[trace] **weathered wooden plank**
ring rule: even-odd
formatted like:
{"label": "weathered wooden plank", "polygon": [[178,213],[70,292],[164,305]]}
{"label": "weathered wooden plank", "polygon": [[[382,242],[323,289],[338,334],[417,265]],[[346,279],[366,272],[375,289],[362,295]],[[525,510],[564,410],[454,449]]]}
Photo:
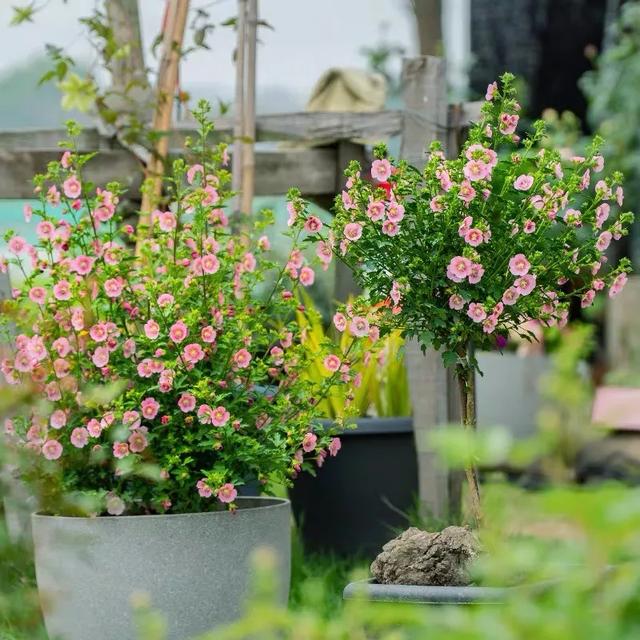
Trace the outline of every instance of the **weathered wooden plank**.
{"label": "weathered wooden plank", "polygon": [[[451,375],[443,365],[440,353],[430,348],[424,356],[417,341],[410,340],[406,346],[406,359],[413,410],[414,430],[418,454],[419,492],[423,509],[429,515],[441,519],[446,519],[459,510],[460,494],[460,485],[431,448],[429,439],[432,432],[457,419],[455,396],[456,388]],[[424,165],[427,145],[434,140],[440,140],[446,149],[449,140],[448,131],[448,106],[446,100],[445,64],[442,59],[429,56],[405,59],[403,66],[403,92],[407,110],[404,120],[401,145],[401,157],[419,167]]]}
{"label": "weathered wooden plank", "polygon": [[[336,151],[334,147],[306,149],[289,149],[273,151],[257,151],[256,156],[257,173],[256,178],[256,195],[283,195],[291,186],[297,186],[306,196],[336,194]],[[59,159],[61,153],[57,150],[8,151],[0,149],[0,198],[33,198],[32,176],[44,171],[48,162]],[[99,185],[103,185],[110,181],[123,181],[133,197],[138,196],[142,178],[141,166],[129,152],[122,149],[102,151],[86,165],[85,178]]]}
{"label": "weathered wooden plank", "polygon": [[[360,140],[375,141],[401,134],[405,114],[401,111],[390,110],[368,113],[307,112],[262,115],[257,117],[256,128],[257,141],[291,140],[314,141],[339,140]],[[59,141],[66,137],[65,129],[27,129],[11,131],[0,131],[0,150],[32,150],[57,149]],[[83,152],[101,149],[117,149],[120,145],[112,138],[104,137],[94,128],[85,128],[78,140],[78,148]],[[457,120],[463,125],[479,118],[481,102],[471,102],[457,106]],[[170,145],[171,149],[181,149],[186,135],[194,136],[196,132],[194,124],[176,124]],[[218,137],[233,137],[233,120],[229,118],[219,118],[214,120]],[[429,120],[429,115],[412,110],[411,115],[417,126],[425,128]]]}

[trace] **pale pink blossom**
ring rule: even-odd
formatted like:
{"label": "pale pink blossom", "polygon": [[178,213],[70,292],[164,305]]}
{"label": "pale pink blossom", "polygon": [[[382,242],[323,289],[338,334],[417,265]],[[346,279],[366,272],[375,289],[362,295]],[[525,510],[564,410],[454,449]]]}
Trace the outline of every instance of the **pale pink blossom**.
{"label": "pale pink blossom", "polygon": [[624,199],[624,191],[622,187],[618,185],[615,192],[615,196],[617,204],[621,207],[623,205]]}
{"label": "pale pink blossom", "polygon": [[72,199],[79,198],[82,192],[81,183],[75,175],[72,175],[63,182],[63,190],[66,197]]}
{"label": "pale pink blossom", "polygon": [[135,453],[140,453],[146,449],[148,445],[148,441],[144,432],[139,430],[137,430],[132,432],[128,439],[128,443],[130,452]]}
{"label": "pale pink blossom", "polygon": [[595,228],[600,229],[605,221],[608,219],[610,212],[610,205],[605,202],[599,205],[596,209],[596,215]]}
{"label": "pale pink blossom", "polygon": [[526,234],[531,234],[535,232],[536,228],[536,223],[532,220],[529,219],[524,222],[523,227],[523,232]]}
{"label": "pale pink blossom", "polygon": [[75,447],[80,449],[85,447],[88,443],[89,439],[89,434],[88,430],[84,427],[76,427],[72,432],[70,438],[71,444]]}
{"label": "pale pink blossom", "polygon": [[161,231],[166,232],[170,232],[176,229],[177,225],[177,220],[175,214],[170,211],[165,212],[158,212],[157,218],[159,227]]}
{"label": "pale pink blossom", "polygon": [[603,253],[610,245],[612,238],[612,233],[609,231],[603,231],[599,236],[595,244],[596,248]]}
{"label": "pale pink blossom", "polygon": [[189,333],[187,325],[181,320],[179,320],[171,326],[169,334],[170,339],[175,343],[180,343],[187,337]]}
{"label": "pale pink blossom", "polygon": [[307,232],[311,233],[315,233],[321,230],[323,226],[322,220],[315,216],[311,215],[305,220],[304,228]]}
{"label": "pale pink blossom", "polygon": [[509,287],[504,293],[502,297],[502,302],[506,305],[514,305],[520,296],[519,290],[514,287]]}
{"label": "pale pink blossom", "polygon": [[233,361],[236,368],[242,369],[248,367],[252,358],[251,354],[249,353],[247,349],[239,349],[233,356]]}
{"label": "pale pink blossom", "polygon": [[477,160],[470,160],[463,166],[463,175],[471,181],[483,180],[490,176],[491,169],[488,165],[481,161]]}
{"label": "pale pink blossom", "polygon": [[210,498],[213,494],[213,492],[209,486],[206,482],[204,478],[195,483],[199,494],[202,498]]}
{"label": "pale pink blossom", "polygon": [[94,352],[92,356],[92,361],[95,366],[99,368],[103,368],[108,364],[109,360],[109,349],[106,347],[97,347]]}
{"label": "pale pink blossom", "polygon": [[581,298],[581,307],[584,308],[591,306],[595,298],[596,292],[594,289],[589,289]]}
{"label": "pale pink blossom", "polygon": [[305,266],[300,271],[299,277],[300,283],[304,286],[309,286],[313,285],[315,278],[315,274],[312,268]]}
{"label": "pale pink blossom", "polygon": [[153,420],[157,416],[160,406],[158,402],[152,397],[148,397],[143,399],[141,403],[141,412],[143,417],[148,420]]}
{"label": "pale pink blossom", "polygon": [[346,329],[347,325],[347,320],[344,314],[340,312],[336,312],[333,317],[333,321],[334,325],[338,331],[342,332]]}
{"label": "pale pink blossom", "polygon": [[455,282],[461,282],[471,274],[472,263],[468,258],[461,256],[457,256],[452,258],[447,268],[447,277]]}
{"label": "pale pink blossom", "polygon": [[372,162],[371,169],[371,176],[379,182],[387,182],[391,175],[392,169],[390,162],[386,159],[377,159]]}
{"label": "pale pink blossom", "polygon": [[107,495],[106,501],[106,505],[107,513],[112,516],[119,516],[123,514],[126,508],[125,502],[119,497],[111,493]]}
{"label": "pale pink blossom", "polygon": [[237,491],[232,483],[226,483],[219,488],[216,493],[218,500],[223,503],[232,503],[236,499],[238,494]]}
{"label": "pale pink blossom", "polygon": [[365,317],[358,316],[354,316],[349,326],[350,333],[356,337],[364,337],[368,335],[370,327],[368,322]]}
{"label": "pale pink blossom", "polygon": [[620,293],[626,284],[628,280],[627,273],[620,273],[614,280],[611,286],[608,294],[610,298],[614,297]]}
{"label": "pale pink blossom", "polygon": [[494,98],[498,91],[498,89],[497,82],[494,81],[488,85],[485,96],[485,100],[490,101]]}
{"label": "pale pink blossom", "polygon": [[367,216],[373,221],[377,221],[383,218],[385,214],[385,210],[384,203],[380,201],[370,201],[367,208]]}
{"label": "pale pink blossom", "polygon": [[305,453],[309,453],[315,449],[317,442],[317,436],[311,432],[307,432],[303,438],[302,444],[302,448]]}
{"label": "pale pink blossom", "polygon": [[521,276],[526,275],[529,271],[531,266],[524,254],[520,253],[515,255],[510,259],[509,264],[509,269],[512,275]]}
{"label": "pale pink blossom", "polygon": [[352,222],[345,225],[344,230],[344,236],[349,240],[353,242],[357,241],[362,235],[362,226],[358,223]]}
{"label": "pale pink blossom", "polygon": [[62,454],[63,450],[61,443],[56,440],[47,440],[42,446],[42,453],[45,458],[49,460],[56,460],[60,458]]}
{"label": "pale pink blossom", "polygon": [[182,355],[185,361],[189,363],[194,364],[204,359],[205,353],[200,344],[196,343],[190,343],[184,347]]}
{"label": "pale pink blossom", "polygon": [[444,205],[441,197],[439,196],[435,196],[431,199],[430,204],[430,209],[434,212],[442,212],[444,208]]}
{"label": "pale pink blossom", "polygon": [[532,186],[534,181],[534,177],[526,174],[522,174],[516,178],[513,185],[516,190],[523,191],[528,191]]}
{"label": "pale pink blossom", "polygon": [[448,304],[451,309],[457,310],[461,310],[464,306],[464,299],[458,294],[452,294],[449,299]]}
{"label": "pale pink blossom", "polygon": [[475,322],[481,322],[488,316],[482,304],[473,302],[469,304],[467,312],[468,317],[472,319]]}
{"label": "pale pink blossom", "polygon": [[470,203],[476,195],[476,191],[472,186],[470,181],[464,179],[460,185],[459,190],[458,197],[466,203]]}
{"label": "pale pink blossom", "polygon": [[328,448],[329,453],[333,458],[337,455],[341,448],[341,441],[339,437],[335,437],[331,439],[331,440],[327,448]]}
{"label": "pale pink blossom", "polygon": [[519,120],[519,116],[514,114],[501,113],[499,117],[499,128],[501,133],[505,135],[510,135],[514,133],[516,129]]}
{"label": "pale pink blossom", "polygon": [[519,293],[524,296],[530,294],[536,286],[536,277],[531,274],[526,274],[516,279],[514,286]]}
{"label": "pale pink blossom", "polygon": [[201,338],[203,342],[208,343],[214,343],[217,336],[217,332],[212,326],[208,325],[201,330]]}
{"label": "pale pink blossom", "polygon": [[88,421],[86,427],[88,433],[91,437],[98,438],[101,434],[103,429],[101,423],[95,418]]}
{"label": "pale pink blossom", "polygon": [[155,320],[151,319],[144,324],[144,331],[147,338],[154,340],[158,338],[160,330],[159,324]]}
{"label": "pale pink blossom", "polygon": [[47,191],[46,198],[47,200],[52,206],[57,207],[60,203],[61,197],[59,192],[56,186],[52,185]]}
{"label": "pale pink blossom", "polygon": [[464,236],[465,242],[471,246],[476,247],[483,243],[484,238],[483,233],[480,229],[472,228],[467,230]]}
{"label": "pale pink blossom", "polygon": [[220,264],[219,260],[215,254],[210,253],[202,256],[201,261],[201,267],[204,274],[210,275],[214,274],[219,270]]}
{"label": "pale pink blossom", "polygon": [[399,225],[395,222],[388,219],[383,222],[382,227],[382,232],[386,235],[392,237],[398,234],[399,230]]}
{"label": "pale pink blossom", "polygon": [[293,202],[288,202],[287,205],[288,217],[289,215],[287,223],[289,227],[293,226],[294,223],[297,218],[297,212],[295,206]]}
{"label": "pale pink blossom", "polygon": [[70,168],[71,164],[71,152],[67,149],[62,155],[60,160],[60,164],[63,168],[68,169]]}
{"label": "pale pink blossom", "polygon": [[46,302],[46,290],[40,286],[36,286],[31,288],[29,292],[29,296],[30,300],[39,305],[44,305]]}
{"label": "pale pink blossom", "polygon": [[121,442],[117,441],[113,443],[112,450],[113,454],[115,458],[121,459],[125,457],[129,454],[129,445],[125,442]]}
{"label": "pale pink blossom", "polygon": [[120,296],[124,287],[124,283],[118,278],[112,278],[105,281],[104,286],[105,294],[110,298],[116,298]]}
{"label": "pale pink blossom", "polygon": [[477,284],[482,278],[485,272],[484,268],[481,264],[477,263],[472,263],[470,276],[469,274],[468,279],[469,284]]}
{"label": "pale pink blossom", "polygon": [[220,427],[224,426],[230,419],[230,414],[228,410],[223,406],[219,406],[211,410],[211,423],[213,426]]}
{"label": "pale pink blossom", "polygon": [[157,302],[158,306],[162,308],[166,307],[170,305],[175,301],[173,295],[167,293],[163,293],[158,296]]}
{"label": "pale pink blossom", "polygon": [[196,398],[192,394],[185,392],[180,397],[178,401],[178,405],[181,411],[185,413],[191,412],[195,409],[196,403]]}
{"label": "pale pink blossom", "polygon": [[596,174],[600,172],[604,169],[605,163],[604,157],[601,155],[595,155],[593,158],[593,170]]}
{"label": "pale pink blossom", "polygon": [[65,301],[71,299],[71,292],[70,283],[66,280],[60,280],[54,285],[53,289],[53,293],[55,298],[60,301]]}
{"label": "pale pink blossom", "polygon": [[483,332],[489,334],[493,333],[497,325],[497,319],[495,316],[491,315],[482,322]]}
{"label": "pale pink blossom", "polygon": [[187,182],[191,185],[195,180],[197,175],[199,174],[201,179],[204,177],[204,167],[200,164],[191,165],[187,171],[186,178],[187,176]]}
{"label": "pale pink blossom", "polygon": [[333,354],[330,354],[325,357],[323,361],[324,367],[329,371],[334,373],[340,369],[341,361],[339,357]]}
{"label": "pale pink blossom", "polygon": [[54,429],[61,429],[66,425],[67,421],[67,415],[65,411],[61,409],[57,409],[51,414],[49,424]]}

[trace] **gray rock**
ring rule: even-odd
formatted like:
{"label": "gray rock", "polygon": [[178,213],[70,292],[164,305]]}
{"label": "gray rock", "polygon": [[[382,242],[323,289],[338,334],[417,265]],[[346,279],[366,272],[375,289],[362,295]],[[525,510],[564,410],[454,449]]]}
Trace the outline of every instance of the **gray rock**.
{"label": "gray rock", "polygon": [[447,586],[462,586],[471,583],[467,568],[479,551],[479,543],[474,534],[466,527],[450,526],[439,532],[431,533],[412,527],[384,545],[382,551],[371,565],[371,572],[377,583],[388,584]]}

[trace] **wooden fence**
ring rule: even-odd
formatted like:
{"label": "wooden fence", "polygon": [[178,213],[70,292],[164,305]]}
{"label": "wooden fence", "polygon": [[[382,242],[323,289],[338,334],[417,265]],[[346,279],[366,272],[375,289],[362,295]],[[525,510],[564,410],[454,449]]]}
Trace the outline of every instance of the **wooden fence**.
{"label": "wooden fence", "polygon": [[[258,116],[256,124],[256,142],[287,142],[296,144],[257,146],[255,196],[282,195],[292,186],[299,187],[304,196],[328,207],[344,184],[343,170],[351,159],[365,160],[367,156],[363,140],[370,143],[401,135],[401,156],[418,167],[424,163],[425,149],[432,140],[439,139],[448,155],[456,154],[465,128],[479,118],[480,103],[448,105],[444,61],[435,57],[425,56],[405,60],[402,73],[405,109],[370,113],[293,113]],[[423,356],[414,342],[406,346],[417,448],[419,453],[420,499],[425,509],[432,516],[444,518],[459,509],[460,485],[457,476],[451,474],[439,463],[429,446],[428,433],[440,426],[459,419],[452,375],[442,367],[439,354],[432,351]],[[58,141],[66,137],[64,130],[0,131],[0,198],[33,198],[32,175],[44,170],[47,162],[60,159]],[[85,172],[87,179],[99,185],[125,178],[131,196],[138,196],[143,176],[142,166],[137,158],[114,139],[103,136],[95,129],[85,129],[78,142],[79,152],[100,151],[87,165]],[[170,148],[173,153],[180,153],[186,135],[193,135],[194,131],[180,127],[171,134]],[[231,140],[234,125],[232,119],[218,119],[215,136]],[[344,300],[352,284],[343,270],[336,286],[336,297]]]}

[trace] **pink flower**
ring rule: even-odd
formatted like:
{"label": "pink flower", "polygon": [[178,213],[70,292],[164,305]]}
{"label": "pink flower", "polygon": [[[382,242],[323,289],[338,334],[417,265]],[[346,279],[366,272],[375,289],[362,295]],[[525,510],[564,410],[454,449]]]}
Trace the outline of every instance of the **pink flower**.
{"label": "pink flower", "polygon": [[69,282],[65,280],[61,280],[53,286],[53,291],[54,297],[58,300],[63,301],[71,299],[71,291]]}
{"label": "pink flower", "polygon": [[497,318],[494,316],[488,316],[482,323],[483,328],[483,332],[489,334],[493,333],[497,325]]}
{"label": "pink flower", "polygon": [[66,169],[68,169],[71,165],[71,155],[70,151],[66,150],[62,155],[60,161],[61,166]]}
{"label": "pink flower", "polygon": [[581,298],[581,307],[584,308],[591,306],[595,298],[596,292],[594,289],[589,289]]}
{"label": "pink flower", "polygon": [[593,158],[593,170],[596,174],[597,173],[601,172],[604,168],[605,163],[604,158],[602,155],[595,155]]}
{"label": "pink flower", "polygon": [[377,221],[383,218],[385,214],[385,210],[384,203],[380,201],[372,201],[368,204],[367,211],[367,216],[373,221]]}
{"label": "pink flower", "polygon": [[232,503],[236,499],[238,494],[237,491],[232,483],[226,483],[219,488],[216,493],[218,500],[223,503]]}
{"label": "pink flower", "polygon": [[477,284],[482,278],[485,272],[484,268],[481,264],[477,263],[473,263],[471,268],[471,272],[468,278],[468,282],[471,284]]}
{"label": "pink flower", "polygon": [[393,201],[388,204],[387,209],[387,218],[394,222],[400,222],[404,217],[405,210],[403,205],[395,201]]}
{"label": "pink flower", "polygon": [[30,300],[39,305],[44,305],[46,301],[46,290],[40,286],[30,288],[29,295]]}
{"label": "pink flower", "polygon": [[205,274],[211,275],[216,273],[219,269],[220,264],[218,259],[215,254],[206,254],[202,256],[201,262],[202,270]]}
{"label": "pink flower", "polygon": [[334,373],[340,369],[341,361],[339,357],[333,354],[330,354],[325,357],[323,361],[324,367],[329,371]]}
{"label": "pink flower", "polygon": [[509,269],[512,274],[517,276],[521,276],[526,275],[529,271],[531,265],[527,259],[522,253],[514,255],[509,262]]}
{"label": "pink flower", "polygon": [[45,458],[49,460],[55,460],[59,459],[62,454],[63,448],[59,441],[53,440],[47,440],[42,446],[42,453]]}
{"label": "pink flower", "polygon": [[315,449],[317,441],[317,436],[311,432],[307,432],[303,438],[302,444],[302,448],[305,453],[309,453]]}
{"label": "pink flower", "polygon": [[564,219],[567,224],[573,226],[578,227],[582,225],[582,215],[581,211],[570,208],[566,210],[564,215]]}
{"label": "pink flower", "polygon": [[389,160],[385,159],[377,159],[373,161],[371,168],[371,177],[375,179],[379,182],[386,182],[391,175],[392,169]]}
{"label": "pink flower", "polygon": [[63,186],[63,190],[66,197],[71,199],[75,199],[80,197],[82,191],[80,182],[76,176],[72,175],[64,181]]}
{"label": "pink flower", "polygon": [[102,426],[100,422],[96,419],[92,419],[87,423],[86,430],[90,436],[96,438],[100,436],[102,432]]}
{"label": "pink flower", "polygon": [[136,344],[133,338],[128,338],[123,344],[123,353],[125,358],[129,358],[133,356],[136,352]]}
{"label": "pink flower", "polygon": [[399,231],[399,227],[397,223],[388,219],[383,222],[382,227],[382,232],[386,235],[392,237],[396,235]]}
{"label": "pink flower", "polygon": [[617,204],[621,207],[623,205],[624,199],[624,192],[622,187],[620,186],[619,185],[616,189],[615,194]]}
{"label": "pink flower", "polygon": [[468,308],[467,315],[475,322],[481,322],[488,316],[482,304],[478,303],[470,303]]}
{"label": "pink flower", "polygon": [[204,167],[200,164],[191,165],[187,171],[186,178],[187,176],[187,182],[191,185],[195,181],[196,175],[200,174],[202,178],[204,175]]}
{"label": "pink flower", "polygon": [[610,298],[614,297],[619,294],[627,283],[628,278],[626,273],[620,273],[614,280],[611,286],[608,294]]}
{"label": "pink flower", "polygon": [[334,325],[339,332],[343,332],[347,326],[347,320],[344,314],[340,312],[336,312],[333,317],[333,321]]}
{"label": "pink flower", "polygon": [[97,368],[103,368],[108,364],[109,360],[109,348],[102,346],[96,348],[92,356],[92,361]]}
{"label": "pink flower", "polygon": [[172,231],[176,229],[177,225],[177,220],[175,215],[172,212],[168,211],[166,212],[158,212],[157,218],[160,230],[167,233]]}
{"label": "pink flower", "polygon": [[488,85],[485,96],[485,100],[489,101],[493,100],[494,96],[497,94],[498,90],[497,82],[494,81]]}
{"label": "pink flower", "polygon": [[443,201],[442,203],[442,198],[439,196],[435,196],[431,199],[430,204],[430,209],[434,212],[442,212],[444,208]]}
{"label": "pink flower", "polygon": [[483,243],[483,235],[482,231],[476,228],[472,228],[467,230],[464,237],[465,242],[471,246],[476,247]]}
{"label": "pink flower", "polygon": [[314,283],[315,277],[314,271],[310,267],[306,266],[300,270],[299,278],[300,282],[304,286],[310,286]]}
{"label": "pink flower", "polygon": [[84,427],[78,427],[73,430],[71,434],[70,439],[72,445],[77,448],[81,448],[85,447],[88,443],[89,439],[89,434],[88,430]]}
{"label": "pink flower", "polygon": [[502,297],[502,302],[506,305],[511,305],[515,304],[517,300],[520,296],[519,290],[514,287],[509,287],[504,293]]}
{"label": "pink flower", "polygon": [[608,219],[610,212],[610,205],[606,202],[600,204],[596,209],[596,217],[595,228],[600,229],[605,221]]}
{"label": "pink flower", "polygon": [[187,336],[189,332],[187,327],[185,323],[181,320],[174,323],[170,329],[169,334],[170,339],[175,343],[179,343],[183,341]]}
{"label": "pink flower", "polygon": [[370,327],[368,321],[364,317],[358,316],[354,316],[350,324],[350,333],[356,337],[364,337],[368,335]]}
{"label": "pink flower", "polygon": [[211,424],[212,418],[212,410],[210,406],[206,404],[202,404],[198,409],[197,414],[198,420],[203,424]]}
{"label": "pink flower", "polygon": [[460,185],[459,190],[458,197],[466,203],[470,203],[476,195],[476,191],[471,185],[470,181],[464,180]]}
{"label": "pink flower", "polygon": [[447,277],[455,282],[461,282],[471,274],[472,263],[469,259],[462,256],[457,256],[452,258],[447,268]]}
{"label": "pink flower", "polygon": [[184,347],[183,353],[183,357],[188,363],[195,364],[205,358],[205,353],[201,346],[197,343],[190,343]]}
{"label": "pink flower", "polygon": [[44,220],[37,224],[36,229],[36,233],[39,239],[44,240],[50,240],[54,238],[55,228],[52,222]]}
{"label": "pink flower", "polygon": [[211,422],[214,426],[218,427],[222,427],[227,423],[230,418],[230,414],[224,406],[219,406],[211,410]]}
{"label": "pink flower", "polygon": [[104,286],[105,294],[110,298],[116,298],[120,296],[124,287],[123,283],[120,279],[116,278],[112,278],[105,281]]}
{"label": "pink flower", "polygon": [[523,228],[523,232],[526,234],[530,234],[535,232],[536,228],[536,223],[532,220],[529,219],[524,222]]}
{"label": "pink flower", "polygon": [[196,403],[196,398],[192,394],[184,392],[180,397],[178,401],[178,405],[181,411],[185,413],[191,412],[195,409]]}
{"label": "pink flower", "polygon": [[72,269],[77,273],[82,276],[87,275],[92,271],[94,264],[95,260],[96,259],[85,255],[81,255],[76,257],[72,263]]}
{"label": "pink flower", "polygon": [[330,442],[327,448],[328,448],[329,453],[333,458],[337,455],[341,448],[341,441],[339,437],[334,437]]}
{"label": "pink flower", "polygon": [[472,181],[484,180],[490,175],[491,169],[487,164],[478,160],[470,160],[463,166],[463,172],[466,178]]}
{"label": "pink flower", "polygon": [[315,233],[321,230],[323,226],[322,220],[315,216],[311,215],[305,220],[304,228],[307,232],[311,233]]}
{"label": "pink flower", "polygon": [[156,416],[159,410],[160,406],[158,402],[152,397],[148,397],[141,401],[141,412],[144,418],[148,420],[153,420]]}
{"label": "pink flower", "polygon": [[349,240],[353,242],[357,241],[362,235],[362,226],[358,223],[353,222],[347,224],[344,228],[344,236]]}
{"label": "pink flower", "polygon": [[204,478],[195,483],[198,490],[199,495],[204,498],[210,498],[213,494],[212,490],[206,482]]}
{"label": "pink flower", "polygon": [[106,508],[108,514],[114,516],[118,516],[123,514],[126,508],[125,502],[119,497],[111,493],[107,495],[106,502]]}
{"label": "pink flower", "polygon": [[212,326],[208,325],[201,330],[201,338],[203,342],[207,343],[211,343],[215,342],[217,335],[216,330]]}
{"label": "pink flower", "polygon": [[241,349],[234,354],[233,359],[235,366],[240,369],[248,367],[252,358],[251,354],[245,349]]}
{"label": "pink flower", "polygon": [[159,296],[156,303],[162,308],[163,308],[170,305],[174,302],[174,297],[170,294],[166,293],[164,293]]}
{"label": "pink flower", "polygon": [[125,457],[129,454],[129,445],[125,442],[120,442],[116,441],[113,445],[112,450],[114,457],[121,459]]}
{"label": "pink flower", "polygon": [[451,309],[457,310],[461,310],[464,306],[464,299],[458,294],[454,294],[450,296],[448,304]]}
{"label": "pink flower", "polygon": [[139,453],[143,451],[148,446],[148,442],[144,432],[139,430],[135,430],[137,431],[132,432],[128,439],[129,448],[130,452],[135,453]]}
{"label": "pink flower", "polygon": [[289,227],[293,226],[294,223],[297,218],[297,212],[295,208],[295,206],[293,202],[288,202],[287,205],[287,210],[289,215],[287,223]]}
{"label": "pink flower", "polygon": [[536,286],[536,277],[531,274],[526,274],[516,279],[514,286],[519,293],[524,296],[530,294]]}
{"label": "pink flower", "polygon": [[599,236],[595,244],[596,248],[603,253],[610,245],[612,238],[612,233],[609,231],[603,231]]}
{"label": "pink flower", "polygon": [[159,336],[160,326],[155,320],[151,319],[146,322],[144,326],[144,330],[145,334],[149,339],[154,340]]}
{"label": "pink flower", "polygon": [[47,192],[46,199],[52,206],[57,207],[60,203],[60,194],[56,186],[52,185]]}
{"label": "pink flower", "polygon": [[97,342],[102,342],[106,340],[108,336],[107,326],[104,322],[100,322],[89,329],[89,334],[92,339]]}
{"label": "pink flower", "polygon": [[52,428],[56,429],[60,429],[66,425],[67,421],[67,416],[64,410],[58,409],[51,414],[50,419],[50,424]]}
{"label": "pink flower", "polygon": [[519,120],[519,116],[514,114],[501,113],[499,119],[500,122],[499,127],[501,133],[505,135],[510,135],[514,133],[516,129]]}
{"label": "pink flower", "polygon": [[532,186],[534,181],[534,177],[526,174],[522,174],[516,178],[513,185],[516,190],[523,191],[528,191]]}

